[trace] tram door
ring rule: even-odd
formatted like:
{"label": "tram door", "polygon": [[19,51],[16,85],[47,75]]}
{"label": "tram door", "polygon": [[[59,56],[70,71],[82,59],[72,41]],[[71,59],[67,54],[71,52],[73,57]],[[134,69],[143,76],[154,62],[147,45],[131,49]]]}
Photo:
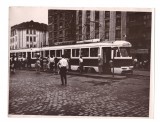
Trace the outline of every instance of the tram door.
{"label": "tram door", "polygon": [[111,58],[111,47],[104,47],[102,48],[103,58],[103,72],[106,73],[110,73],[111,72],[109,64],[109,62]]}

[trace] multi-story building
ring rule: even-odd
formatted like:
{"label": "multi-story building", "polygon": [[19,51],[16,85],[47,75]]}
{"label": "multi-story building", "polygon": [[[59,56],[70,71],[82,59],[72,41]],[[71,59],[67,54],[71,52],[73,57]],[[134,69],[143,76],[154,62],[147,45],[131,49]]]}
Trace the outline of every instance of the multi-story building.
{"label": "multi-story building", "polygon": [[36,22],[32,21],[28,22],[24,22],[20,24],[12,26],[11,28],[10,39],[10,48],[11,50],[15,49],[32,48],[37,48],[45,46],[48,46],[48,33],[47,28],[48,28],[46,24]]}
{"label": "multi-story building", "polygon": [[95,39],[101,39],[102,41],[106,40],[111,41],[117,40],[124,39],[126,34],[126,12],[114,11],[103,11],[83,10],[80,10],[76,11],[76,27],[77,31],[76,36],[77,41]]}
{"label": "multi-story building", "polygon": [[55,45],[62,44],[61,42],[65,43],[72,42],[94,39],[109,40],[117,40],[124,39],[126,34],[126,12],[112,11],[106,11],[76,10],[48,10],[48,17],[49,37],[49,45]]}
{"label": "multi-story building", "polygon": [[132,43],[133,49],[131,51],[133,55],[135,55],[136,58],[137,56],[140,61],[147,58],[148,60],[150,56],[151,46],[151,27],[152,13],[150,12],[127,12],[127,35],[126,39]]}
{"label": "multi-story building", "polygon": [[48,26],[49,40],[49,44],[50,46],[55,45],[59,45],[63,43],[63,44],[68,43],[72,43],[76,41],[76,11],[74,10],[48,10]]}

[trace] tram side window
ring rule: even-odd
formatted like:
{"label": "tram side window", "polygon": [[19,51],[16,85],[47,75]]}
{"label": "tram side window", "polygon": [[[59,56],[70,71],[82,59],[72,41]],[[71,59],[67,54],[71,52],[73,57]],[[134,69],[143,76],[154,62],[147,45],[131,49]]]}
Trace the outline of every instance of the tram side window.
{"label": "tram side window", "polygon": [[72,57],[79,57],[79,49],[72,49]]}
{"label": "tram side window", "polygon": [[51,55],[55,56],[55,50],[51,50],[50,52],[50,56],[53,56]]}
{"label": "tram side window", "polygon": [[37,53],[36,52],[32,52],[32,58],[35,58]]}
{"label": "tram side window", "polygon": [[65,49],[64,52],[64,54],[66,58],[70,58],[71,54],[71,49]]}
{"label": "tram side window", "polygon": [[19,52],[18,55],[18,57],[22,57],[22,52]]}
{"label": "tram side window", "polygon": [[56,50],[56,57],[61,57],[62,53],[62,50]]}
{"label": "tram side window", "polygon": [[26,58],[26,52],[23,52],[22,55],[23,58]]}
{"label": "tram side window", "polygon": [[46,50],[45,53],[45,57],[48,57],[49,55],[49,50]]}
{"label": "tram side window", "polygon": [[81,52],[82,57],[89,57],[89,48],[83,48],[82,47]]}
{"label": "tram side window", "polygon": [[98,48],[90,48],[90,57],[98,57]]}

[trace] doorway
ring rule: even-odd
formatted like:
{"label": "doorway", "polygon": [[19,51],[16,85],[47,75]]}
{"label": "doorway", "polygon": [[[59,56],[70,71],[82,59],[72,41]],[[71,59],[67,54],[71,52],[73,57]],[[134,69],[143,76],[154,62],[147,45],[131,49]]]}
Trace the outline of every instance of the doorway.
{"label": "doorway", "polygon": [[110,67],[109,62],[111,59],[111,47],[104,47],[102,48],[103,62],[103,72],[106,73],[111,73],[111,71]]}

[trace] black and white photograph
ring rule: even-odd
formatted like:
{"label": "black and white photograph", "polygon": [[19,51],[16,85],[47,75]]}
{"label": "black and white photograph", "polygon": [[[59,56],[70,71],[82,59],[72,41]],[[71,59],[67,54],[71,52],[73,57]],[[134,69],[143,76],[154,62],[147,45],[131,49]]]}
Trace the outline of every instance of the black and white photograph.
{"label": "black and white photograph", "polygon": [[8,114],[10,117],[19,116],[53,116],[60,117],[74,116],[105,117],[138,117],[149,118],[151,115],[151,83],[151,72],[152,68],[151,51],[153,50],[151,47],[152,41],[152,28],[154,9],[150,8],[133,9],[125,8],[73,8],[67,8],[41,7],[9,6],[9,13],[9,77],[8,110]]}

